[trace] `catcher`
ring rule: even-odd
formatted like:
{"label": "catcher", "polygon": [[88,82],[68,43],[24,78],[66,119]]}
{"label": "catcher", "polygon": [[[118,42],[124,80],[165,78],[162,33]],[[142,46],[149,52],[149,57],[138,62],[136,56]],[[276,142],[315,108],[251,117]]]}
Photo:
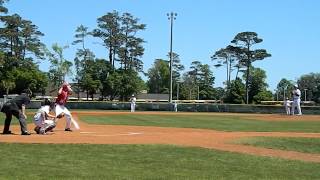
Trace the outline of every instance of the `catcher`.
{"label": "catcher", "polygon": [[45,99],[44,101],[44,105],[42,106],[41,107],[34,116],[34,123],[36,126],[34,129],[37,134],[45,134],[49,131],[50,131],[56,127],[56,123],[55,116],[48,113],[54,109],[55,103],[50,101],[49,99]]}

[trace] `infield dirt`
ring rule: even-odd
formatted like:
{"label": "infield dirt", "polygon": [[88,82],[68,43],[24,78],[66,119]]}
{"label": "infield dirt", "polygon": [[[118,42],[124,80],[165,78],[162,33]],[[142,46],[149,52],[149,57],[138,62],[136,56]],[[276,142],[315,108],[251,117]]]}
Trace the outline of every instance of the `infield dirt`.
{"label": "infield dirt", "polygon": [[[231,143],[239,138],[252,137],[305,137],[320,138],[320,133],[303,133],[281,132],[227,132],[211,130],[184,128],[151,127],[143,126],[104,125],[94,125],[85,123],[78,118],[78,114],[87,115],[103,115],[110,116],[119,114],[129,114],[126,112],[91,112],[76,111],[73,115],[80,125],[81,130],[75,130],[72,132],[64,132],[65,119],[59,120],[57,128],[46,135],[38,135],[34,133],[30,136],[20,136],[20,127],[17,125],[11,125],[11,131],[17,134],[11,135],[0,135],[0,142],[21,143],[68,143],[72,144],[76,143],[87,144],[170,144],[191,147],[199,147],[219,150],[231,152],[241,153],[262,156],[275,157],[294,160],[299,160],[313,162],[320,162],[320,154],[313,154],[290,151],[278,150],[242,145]],[[289,118],[294,121],[303,120],[306,116],[289,117],[281,115],[239,114],[239,116],[246,116],[253,119],[269,121],[281,121]],[[173,115],[173,113],[153,112],[137,112],[137,114],[150,114]],[[307,120],[320,121],[320,116],[310,115]],[[28,127],[30,131],[33,129],[34,125],[29,123]],[[180,114],[189,114],[187,113],[177,113]],[[1,125],[0,129],[4,128]]]}

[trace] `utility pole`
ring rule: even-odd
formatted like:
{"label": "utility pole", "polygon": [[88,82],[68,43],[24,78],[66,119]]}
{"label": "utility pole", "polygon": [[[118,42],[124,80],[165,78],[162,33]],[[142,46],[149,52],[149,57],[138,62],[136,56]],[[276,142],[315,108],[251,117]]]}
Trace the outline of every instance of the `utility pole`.
{"label": "utility pole", "polygon": [[275,91],[276,97],[276,101],[280,100],[279,99],[278,96],[279,98],[279,93],[277,89],[273,90]]}
{"label": "utility pole", "polygon": [[305,98],[305,102],[307,98],[307,94],[306,93],[308,89],[304,89]]}
{"label": "utility pole", "polygon": [[286,99],[286,92],[288,85],[286,85],[283,90],[283,94],[284,98],[283,96],[283,101],[287,100]]}
{"label": "utility pole", "polygon": [[177,100],[179,100],[179,83],[181,82],[177,81]]}
{"label": "utility pole", "polygon": [[172,103],[172,80],[173,78],[172,79],[173,72],[172,74],[173,69],[172,64],[173,66],[172,48],[173,36],[173,20],[175,20],[177,15],[177,13],[175,13],[171,12],[170,14],[168,13],[167,12],[168,20],[170,20],[171,25],[170,28],[171,29],[170,34],[170,85],[169,98],[169,102]]}
{"label": "utility pole", "polygon": [[197,85],[197,100],[199,100],[199,85]]}

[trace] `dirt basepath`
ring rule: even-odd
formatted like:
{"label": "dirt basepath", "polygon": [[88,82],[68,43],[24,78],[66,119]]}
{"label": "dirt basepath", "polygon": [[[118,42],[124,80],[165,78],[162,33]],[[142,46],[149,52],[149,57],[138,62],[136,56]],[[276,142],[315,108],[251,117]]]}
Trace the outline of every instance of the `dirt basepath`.
{"label": "dirt basepath", "polygon": [[[313,162],[320,162],[320,154],[310,154],[291,151],[277,150],[241,145],[232,144],[231,142],[239,138],[250,137],[257,137],[261,136],[270,137],[309,137],[320,138],[320,133],[294,133],[272,132],[268,133],[260,132],[226,132],[210,130],[183,128],[146,127],[142,126],[95,125],[88,124],[81,121],[77,118],[77,114],[100,115],[114,115],[121,112],[79,112],[74,113],[75,118],[79,122],[81,129],[71,132],[64,132],[64,120],[60,120],[56,129],[47,135],[41,135],[33,134],[30,136],[22,136],[19,134],[20,130],[19,126],[11,126],[11,130],[18,134],[14,135],[0,135],[0,142],[31,143],[74,143],[103,144],[171,144],[183,146],[187,146],[200,147],[225,151],[241,153],[255,155],[281,158],[295,160],[299,160]],[[260,120],[271,120],[284,119],[283,115],[281,119],[278,115],[252,115],[245,114],[245,115],[253,118],[258,116]],[[309,116],[305,119],[318,121],[320,116]],[[139,112],[142,114],[154,114],[158,112]],[[302,117],[285,117],[294,119],[295,121]],[[34,125],[29,123],[29,130],[33,129]],[[0,126],[1,130],[4,126]]]}

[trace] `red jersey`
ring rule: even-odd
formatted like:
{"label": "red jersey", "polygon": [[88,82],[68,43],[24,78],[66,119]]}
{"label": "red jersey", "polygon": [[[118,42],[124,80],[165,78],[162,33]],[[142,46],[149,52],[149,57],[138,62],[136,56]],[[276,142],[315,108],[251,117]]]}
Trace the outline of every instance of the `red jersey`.
{"label": "red jersey", "polygon": [[56,98],[56,103],[60,105],[65,105],[68,99],[69,91],[66,89],[62,89],[61,93],[59,94],[58,95],[57,100]]}

